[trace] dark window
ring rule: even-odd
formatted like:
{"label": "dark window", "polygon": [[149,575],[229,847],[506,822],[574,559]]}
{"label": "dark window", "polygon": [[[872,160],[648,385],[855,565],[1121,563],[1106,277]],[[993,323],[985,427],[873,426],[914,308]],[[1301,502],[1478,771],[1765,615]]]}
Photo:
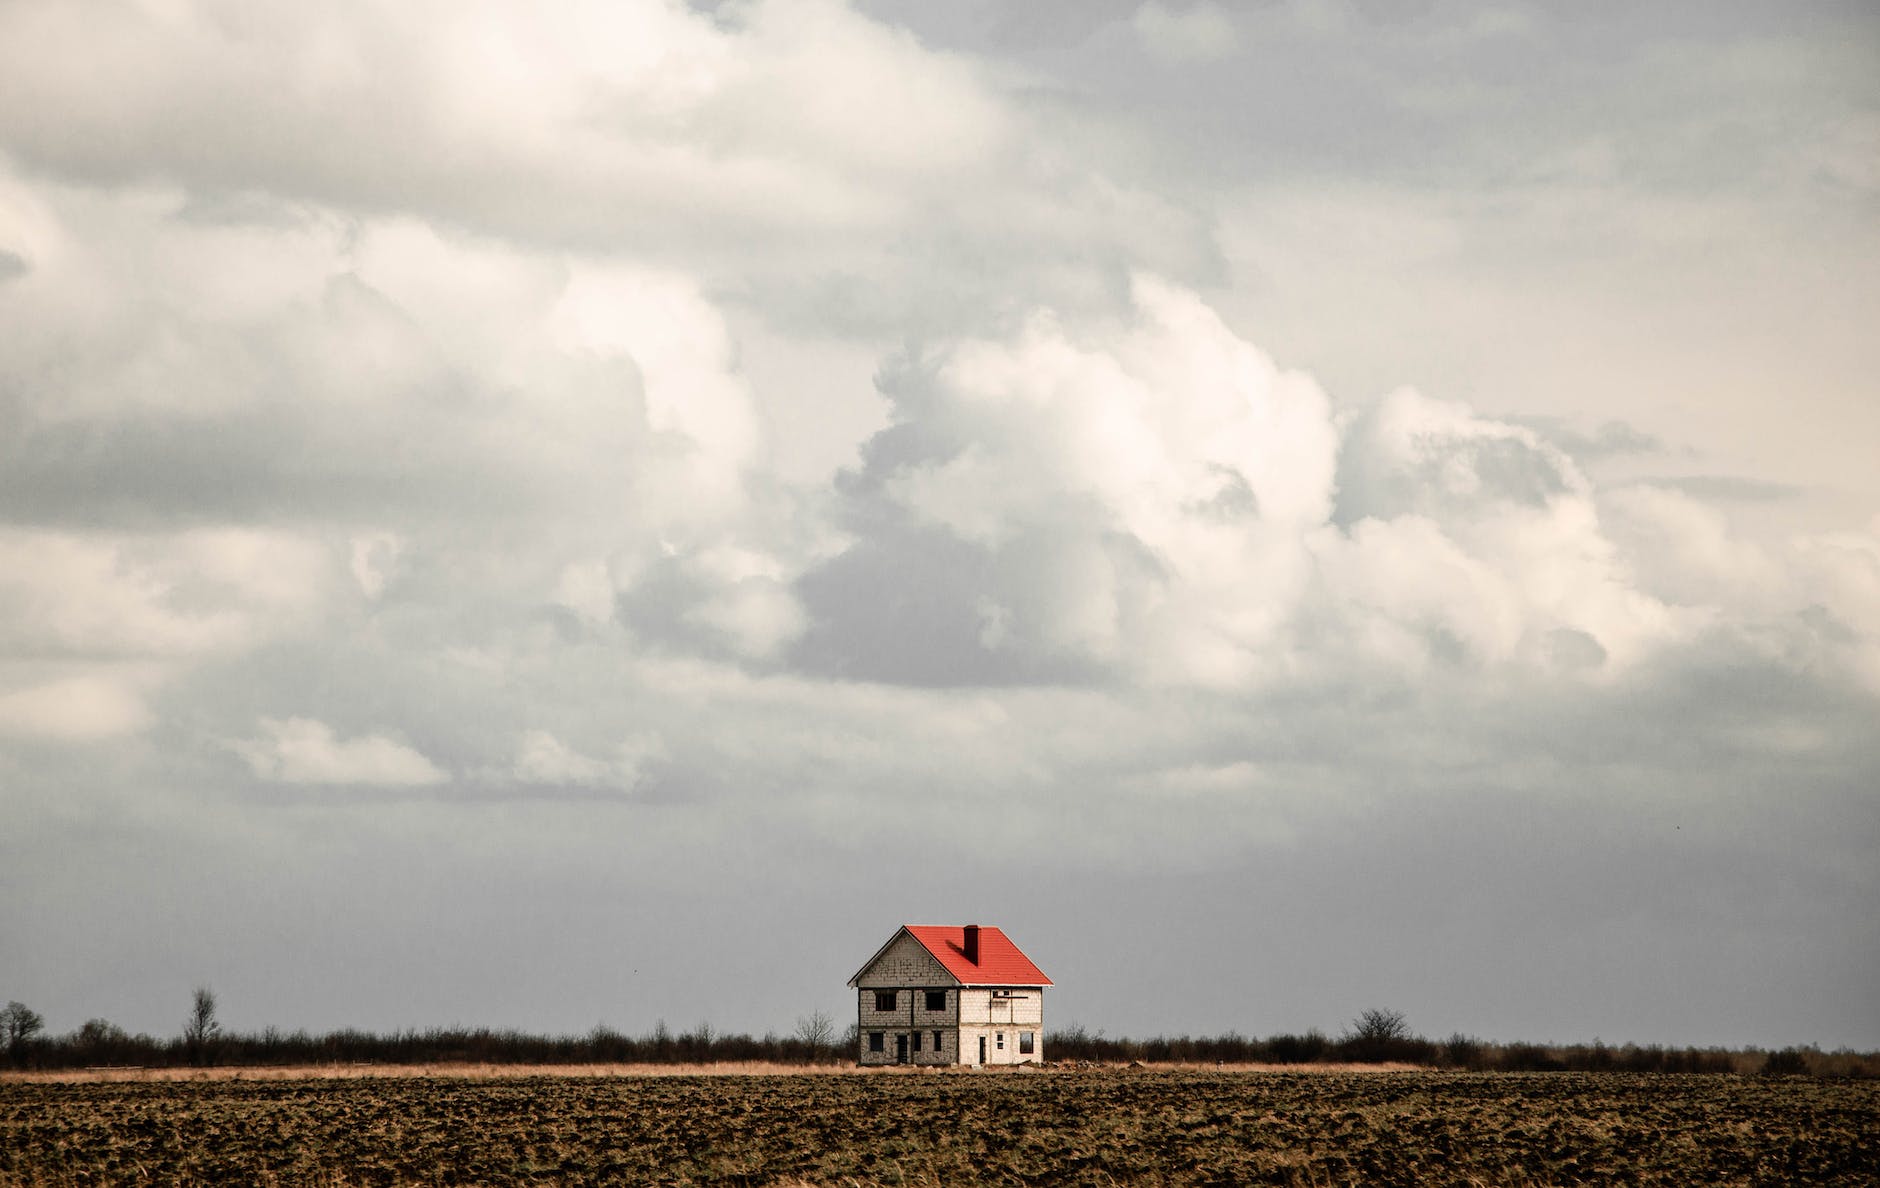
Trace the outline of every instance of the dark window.
{"label": "dark window", "polygon": [[1034,1050],[1034,1033],[1029,1031],[1019,1033],[1019,1053],[1024,1054],[1032,1054]]}
{"label": "dark window", "polygon": [[946,992],[942,990],[928,990],[925,994],[925,1009],[930,1012],[944,1011],[946,1005]]}
{"label": "dark window", "polygon": [[1002,1051],[1005,1047],[1005,1037],[1003,1031],[996,1033],[996,1048]]}
{"label": "dark window", "polygon": [[936,1053],[943,1051],[944,1047],[943,1038],[943,1032],[936,1030],[932,1033],[933,1037],[933,1049]]}
{"label": "dark window", "polygon": [[884,1033],[879,1031],[871,1031],[868,1037],[869,1051],[874,1052],[884,1052]]}
{"label": "dark window", "polygon": [[875,1009],[879,1012],[892,1011],[896,1009],[898,993],[892,990],[883,991],[877,990],[875,994]]}
{"label": "dark window", "polygon": [[922,1034],[917,1031],[912,1033],[912,1051],[917,1053],[921,1051]]}

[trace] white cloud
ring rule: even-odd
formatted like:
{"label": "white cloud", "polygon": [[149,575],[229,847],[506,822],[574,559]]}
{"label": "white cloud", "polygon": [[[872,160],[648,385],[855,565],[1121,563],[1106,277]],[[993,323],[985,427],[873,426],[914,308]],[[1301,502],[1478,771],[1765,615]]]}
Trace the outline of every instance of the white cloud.
{"label": "white cloud", "polygon": [[256,777],[273,782],[322,785],[423,786],[437,784],[449,779],[446,773],[409,745],[381,733],[342,739],[325,723],[307,718],[261,719],[262,737],[229,742],[229,747],[243,758]]}
{"label": "white cloud", "polygon": [[655,736],[637,735],[618,745],[609,759],[599,759],[573,749],[552,733],[541,729],[532,729],[524,732],[518,742],[515,760],[507,776],[527,785],[574,787],[610,787],[630,790],[640,785],[647,775],[649,767],[663,755],[663,748]]}
{"label": "white cloud", "polygon": [[[862,16],[837,0],[770,0],[703,13],[675,0],[579,0],[549,18],[519,0],[463,6],[431,2],[391,12],[360,0],[313,12],[287,5],[253,5],[234,18],[209,0],[152,11],[131,7],[76,12],[56,3],[0,8],[0,72],[14,101],[0,109],[0,137],[16,159],[65,180],[190,193],[190,212],[205,222],[261,221],[276,224],[217,232],[225,239],[276,237],[290,259],[296,245],[283,217],[348,229],[353,218],[406,218],[542,249],[634,261],[749,299],[771,325],[840,339],[897,340],[910,320],[970,325],[1017,299],[1103,300],[1108,279],[1129,263],[1184,277],[1218,268],[1211,228],[1195,208],[1103,170],[1011,89],[1023,84]],[[267,269],[202,268],[188,288],[226,295],[267,285]],[[116,81],[104,91],[59,63],[84,59]],[[187,388],[187,398],[211,408],[232,386],[215,381]]]}
{"label": "white cloud", "polygon": [[98,674],[67,677],[24,688],[0,693],[0,733],[72,743],[98,741],[143,731],[153,718],[136,683],[119,677]]}
{"label": "white cloud", "polygon": [[572,750],[546,730],[532,730],[525,733],[520,740],[512,775],[526,783],[588,785],[604,782],[613,774],[609,765]]}
{"label": "white cloud", "polygon": [[1599,493],[1602,520],[1622,547],[1641,588],[1670,603],[1765,616],[1791,601],[1790,578],[1761,545],[1735,536],[1725,515],[1717,509],[1679,491],[1651,485],[1630,485]]}
{"label": "white cloud", "polygon": [[301,621],[330,585],[329,559],[321,545],[288,533],[241,529],[211,529],[143,535],[10,529],[0,531],[0,646],[16,652],[74,657],[187,658],[244,647]]}
{"label": "white cloud", "polygon": [[1558,631],[1580,632],[1594,643],[1596,654],[1616,668],[1632,664],[1657,647],[1688,635],[1703,617],[1682,614],[1638,589],[1629,566],[1601,526],[1590,483],[1569,458],[1528,429],[1477,415],[1465,406],[1400,388],[1379,402],[1347,434],[1340,470],[1339,515],[1350,527],[1349,539],[1327,538],[1323,553],[1330,597],[1402,625],[1418,623],[1441,632],[1430,643],[1460,642],[1476,663],[1529,662],[1551,656]]}
{"label": "white cloud", "polygon": [[370,600],[376,600],[382,595],[396,565],[402,544],[395,533],[371,533],[354,537],[351,543],[351,572],[361,591]]}
{"label": "white cloud", "polygon": [[[986,557],[982,587],[963,591],[960,613],[1005,654],[1118,668],[1164,679],[1235,683],[1248,677],[1308,580],[1303,531],[1329,514],[1337,439],[1326,398],[1308,378],[1280,371],[1265,355],[1233,334],[1196,297],[1151,278],[1136,279],[1132,313],[1120,323],[1074,324],[1051,314],[1033,315],[1009,339],[956,342],[911,361],[886,381],[898,424],[878,437],[866,486],[917,529],[939,529]],[[979,626],[988,602],[1002,609],[990,637]]]}
{"label": "white cloud", "polygon": [[1811,606],[1820,606],[1834,618],[1835,634],[1849,634],[1837,652],[1851,652],[1855,671],[1868,689],[1880,694],[1880,514],[1863,529],[1807,536],[1797,542],[1803,586],[1808,593]]}
{"label": "white cloud", "polygon": [[[142,190],[111,198],[53,190],[39,205],[40,234],[62,243],[22,283],[0,287],[0,309],[34,330],[0,343],[0,375],[32,435],[16,441],[7,478],[18,502],[61,501],[61,514],[177,516],[223,524],[230,515],[317,521],[345,563],[294,532],[230,526],[144,536],[43,531],[0,532],[0,605],[14,608],[1,626],[70,648],[185,657],[248,647],[293,622],[315,622],[345,574],[370,603],[389,594],[446,598],[453,581],[516,600],[556,599],[605,622],[611,596],[671,559],[702,583],[694,623],[741,654],[771,656],[796,630],[787,582],[811,533],[772,531],[788,505],[754,497],[769,474],[769,442],[724,320],[695,282],[670,270],[505,247],[404,220],[292,223],[290,250],[275,255],[266,227],[227,233],[178,216],[182,195]],[[728,551],[760,559],[769,585],[749,585],[708,558]],[[202,280],[223,275],[268,277],[266,285]],[[484,532],[504,538],[498,565]]]}
{"label": "white cloud", "polygon": [[[1573,462],[1533,432],[1403,388],[1343,426],[1311,379],[1285,371],[1234,333],[1196,296],[1144,277],[1135,284],[1135,312],[1123,325],[1037,314],[1004,340],[975,339],[933,348],[888,375],[896,421],[866,451],[871,464],[853,488],[876,532],[827,569],[819,597],[824,639],[878,651],[883,641],[866,633],[838,642],[872,585],[891,580],[929,587],[898,630],[952,654],[951,669],[1013,675],[1029,655],[1035,679],[1062,679],[1063,665],[1174,684],[1245,687],[1307,674],[1332,681],[1370,668],[1415,673],[1434,663],[1614,674],[1687,637],[1708,619],[1667,605],[1639,588],[1619,547],[1600,525],[1592,485]],[[957,556],[917,542],[936,531],[952,540]]]}

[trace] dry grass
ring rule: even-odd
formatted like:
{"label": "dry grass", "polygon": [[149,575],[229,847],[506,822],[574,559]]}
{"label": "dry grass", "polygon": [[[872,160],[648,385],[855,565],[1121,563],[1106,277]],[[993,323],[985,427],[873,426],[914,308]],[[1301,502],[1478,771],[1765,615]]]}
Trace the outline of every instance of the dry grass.
{"label": "dry grass", "polygon": [[336,1063],[262,1067],[101,1068],[39,1072],[0,1072],[0,1082],[59,1083],[127,1082],[268,1081],[314,1079],[365,1079],[440,1078],[485,1079],[537,1077],[595,1078],[622,1077],[828,1075],[864,1072],[853,1065],[820,1064],[810,1065],[761,1062],[732,1062],[697,1064],[509,1064],[440,1062],[425,1064]]}
{"label": "dry grass", "polygon": [[497,1079],[538,1077],[583,1078],[735,1076],[853,1076],[1026,1075],[1129,1071],[1202,1071],[1241,1074],[1379,1074],[1429,1071],[1408,1064],[1231,1064],[1166,1062],[1096,1065],[1027,1065],[975,1070],[963,1067],[897,1066],[863,1068],[850,1063],[796,1064],[751,1061],[739,1062],[652,1064],[546,1064],[438,1063],[421,1064],[337,1063],[263,1067],[94,1068],[51,1071],[0,1071],[0,1083],[73,1083],[260,1081],[323,1079]]}

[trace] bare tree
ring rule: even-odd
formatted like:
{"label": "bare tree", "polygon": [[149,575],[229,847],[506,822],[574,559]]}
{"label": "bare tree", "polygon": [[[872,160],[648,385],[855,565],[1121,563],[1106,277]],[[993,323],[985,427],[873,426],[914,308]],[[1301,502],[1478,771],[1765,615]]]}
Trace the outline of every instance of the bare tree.
{"label": "bare tree", "polygon": [[221,1029],[216,1016],[217,1003],[213,991],[205,986],[195,988],[191,1014],[185,1024],[183,1035],[185,1046],[193,1061],[200,1063],[206,1061],[210,1048]]}
{"label": "bare tree", "polygon": [[812,1059],[820,1057],[830,1046],[835,1034],[833,1017],[818,1009],[798,1019],[795,1036],[809,1048]]}
{"label": "bare tree", "polygon": [[1338,1046],[1345,1059],[1369,1062],[1418,1059],[1420,1049],[1428,1049],[1431,1054],[1434,1048],[1413,1036],[1403,1012],[1379,1008],[1363,1011],[1352,1023]]}
{"label": "bare tree", "polygon": [[1349,1035],[1352,1039],[1373,1042],[1388,1042],[1409,1039],[1411,1034],[1404,1012],[1372,1007],[1362,1013],[1353,1022]]}
{"label": "bare tree", "polygon": [[7,1052],[15,1062],[23,1062],[27,1045],[43,1028],[43,1017],[19,1001],[9,1001],[4,1008],[0,1008],[0,1035],[5,1039]]}

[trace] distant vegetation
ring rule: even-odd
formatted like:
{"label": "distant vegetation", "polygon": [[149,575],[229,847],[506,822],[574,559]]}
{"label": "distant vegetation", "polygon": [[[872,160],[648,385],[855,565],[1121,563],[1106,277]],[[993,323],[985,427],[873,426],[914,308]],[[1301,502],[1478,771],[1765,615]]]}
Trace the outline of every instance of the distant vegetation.
{"label": "distant vegetation", "polygon": [[1592,1043],[1552,1044],[1490,1042],[1459,1034],[1437,1042],[1410,1033],[1380,1034],[1356,1026],[1335,1039],[1319,1031],[1254,1038],[1234,1033],[1209,1037],[1110,1038],[1075,1025],[1046,1035],[1046,1054],[1055,1062],[1174,1064],[1396,1064],[1469,1071],[1544,1072],[1721,1073],[1880,1079],[1880,1052],[1826,1051],[1810,1046],[1770,1051],[1750,1047],[1733,1049]]}
{"label": "distant vegetation", "polygon": [[[132,1034],[104,1019],[93,1019],[69,1034],[46,1035],[40,1014],[15,1001],[0,1010],[0,1045],[13,1068],[45,1070],[203,1066],[252,1067],[338,1064],[690,1064],[756,1062],[788,1064],[847,1063],[856,1049],[855,1026],[842,1029],[822,1010],[803,1016],[790,1036],[718,1032],[708,1021],[678,1032],[660,1021],[650,1033],[633,1037],[604,1026],[573,1036],[535,1035],[512,1029],[449,1027],[379,1033],[361,1030],[229,1032],[219,1023],[214,992],[198,987],[179,1033],[168,1037]],[[1051,1063],[1126,1064],[1398,1064],[1467,1071],[1693,1073],[1880,1078],[1880,1052],[1824,1051],[1812,1046],[1775,1051],[1642,1045],[1497,1043],[1457,1034],[1439,1042],[1415,1035],[1402,1013],[1376,1008],[1359,1015],[1336,1039],[1318,1031],[1254,1038],[1231,1032],[1216,1036],[1110,1037],[1077,1024],[1045,1034],[1044,1054]]]}

